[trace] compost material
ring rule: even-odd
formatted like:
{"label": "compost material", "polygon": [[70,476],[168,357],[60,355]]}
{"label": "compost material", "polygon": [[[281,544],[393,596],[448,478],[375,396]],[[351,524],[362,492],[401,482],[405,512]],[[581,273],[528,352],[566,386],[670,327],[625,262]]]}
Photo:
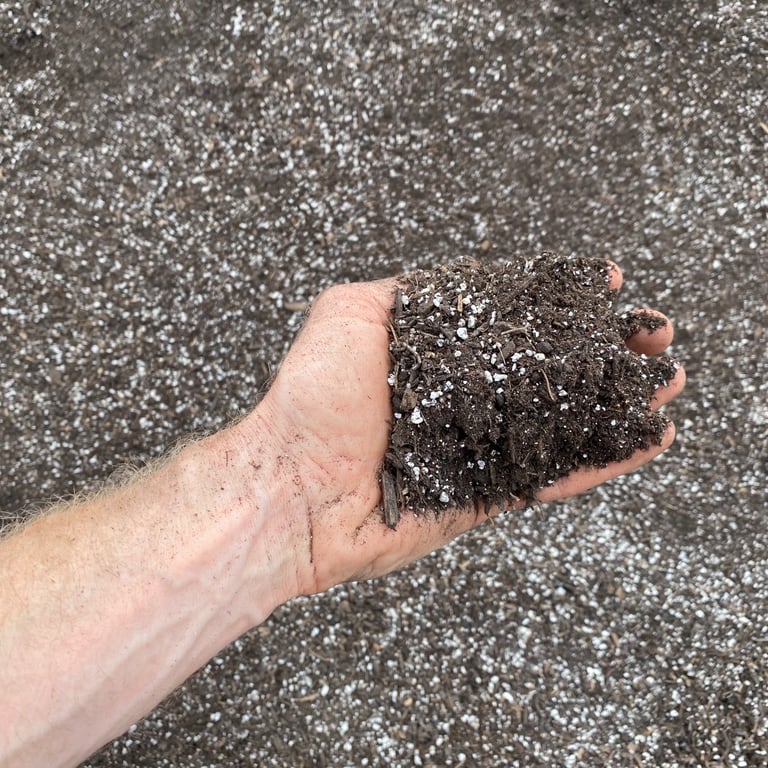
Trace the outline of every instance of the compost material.
{"label": "compost material", "polygon": [[480,499],[490,507],[516,501],[531,502],[538,491],[580,466],[604,466],[660,442],[669,421],[649,407],[654,391],[672,378],[677,365],[666,356],[648,357],[631,352],[624,341],[643,326],[654,330],[663,319],[648,313],[618,315],[613,309],[617,292],[609,287],[609,268],[603,259],[567,258],[548,252],[533,258],[518,258],[500,267],[464,262],[411,275],[396,296],[390,348],[393,364],[390,380],[394,417],[390,446],[383,472],[385,522],[394,528],[401,506],[419,511],[469,505]]}

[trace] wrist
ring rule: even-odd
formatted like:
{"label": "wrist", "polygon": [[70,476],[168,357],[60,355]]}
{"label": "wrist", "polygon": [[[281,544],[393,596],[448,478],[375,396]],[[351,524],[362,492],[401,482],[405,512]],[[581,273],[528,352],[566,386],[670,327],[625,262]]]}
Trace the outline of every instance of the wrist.
{"label": "wrist", "polygon": [[222,527],[225,533],[222,543],[213,547],[210,556],[227,562],[227,589],[222,596],[225,600],[227,614],[237,620],[238,634],[263,622],[276,607],[296,596],[305,593],[307,540],[306,503],[298,467],[284,447],[285,443],[268,411],[268,407],[260,405],[242,421],[185,449],[180,456],[182,466],[181,471],[192,490],[191,495],[201,499],[194,506],[208,511],[207,516],[214,527]]}

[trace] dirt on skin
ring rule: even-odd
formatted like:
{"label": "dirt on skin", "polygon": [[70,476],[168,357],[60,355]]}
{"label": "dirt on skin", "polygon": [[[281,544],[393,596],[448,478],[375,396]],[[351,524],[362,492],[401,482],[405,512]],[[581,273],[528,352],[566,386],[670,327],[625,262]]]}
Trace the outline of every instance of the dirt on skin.
{"label": "dirt on skin", "polygon": [[385,522],[394,528],[400,505],[418,511],[468,505],[481,498],[488,506],[519,500],[531,502],[538,491],[580,466],[601,466],[628,458],[634,452],[660,442],[669,420],[649,407],[654,391],[672,378],[678,366],[666,356],[647,357],[630,352],[624,341],[642,327],[657,328],[664,321],[652,313],[617,314],[613,309],[617,292],[609,287],[609,271],[604,259],[568,258],[546,252],[534,258],[517,258],[502,267],[460,263],[411,275],[396,297],[390,348],[393,365],[390,380],[394,418],[389,449],[382,474]]}

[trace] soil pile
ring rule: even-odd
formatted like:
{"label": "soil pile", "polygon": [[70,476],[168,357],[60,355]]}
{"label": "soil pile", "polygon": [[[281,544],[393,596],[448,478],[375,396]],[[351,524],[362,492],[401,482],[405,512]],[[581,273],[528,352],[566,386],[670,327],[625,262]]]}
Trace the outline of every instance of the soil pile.
{"label": "soil pile", "polygon": [[609,286],[609,272],[603,259],[566,258],[548,252],[537,257],[517,259],[501,267],[462,263],[412,274],[396,296],[390,348],[393,364],[390,380],[394,418],[389,450],[382,473],[386,521],[393,528],[397,523],[399,505],[418,511],[468,505],[481,498],[488,506],[516,500],[532,501],[537,491],[582,465],[601,466],[628,458],[635,451],[661,441],[668,419],[649,408],[654,391],[671,379],[677,367],[670,358],[638,356],[627,348],[624,341],[641,327],[658,327],[658,316],[643,314],[619,315],[613,310],[616,294]]}

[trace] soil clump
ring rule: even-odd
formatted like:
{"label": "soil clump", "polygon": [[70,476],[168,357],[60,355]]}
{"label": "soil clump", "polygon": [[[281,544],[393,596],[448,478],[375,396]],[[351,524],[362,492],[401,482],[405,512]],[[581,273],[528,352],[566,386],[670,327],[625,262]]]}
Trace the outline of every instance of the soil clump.
{"label": "soil clump", "polygon": [[643,326],[655,331],[665,321],[650,313],[617,314],[613,309],[617,293],[609,287],[609,271],[603,259],[565,257],[545,252],[533,258],[518,258],[501,267],[462,262],[409,275],[396,295],[391,332],[393,427],[382,473],[384,520],[391,528],[397,525],[400,507],[420,512],[485,502],[486,508],[515,501],[533,502],[537,491],[581,466],[601,466],[628,458],[635,451],[660,442],[669,420],[649,407],[655,390],[672,378],[678,366],[667,356],[648,357],[630,352],[624,341]]}

